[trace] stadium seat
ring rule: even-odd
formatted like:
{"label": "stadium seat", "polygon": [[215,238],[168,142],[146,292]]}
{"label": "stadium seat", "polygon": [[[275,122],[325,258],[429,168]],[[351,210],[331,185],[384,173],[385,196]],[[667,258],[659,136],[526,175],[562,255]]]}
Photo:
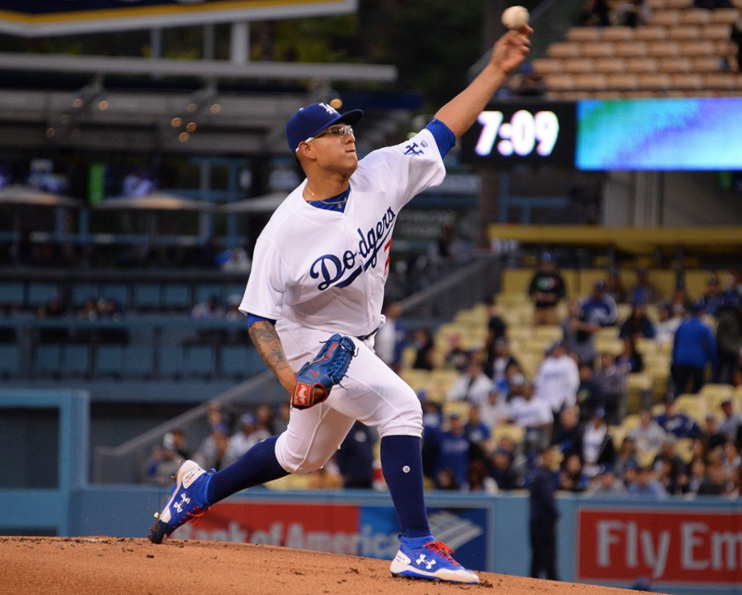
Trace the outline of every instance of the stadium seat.
{"label": "stadium seat", "polygon": [[681,16],[681,20],[684,25],[692,25],[701,26],[706,25],[712,21],[712,12],[704,9],[693,9],[684,11]]}
{"label": "stadium seat", "polygon": [[586,42],[581,44],[580,51],[580,56],[584,58],[606,58],[614,56],[615,48],[614,44],[610,42],[599,41],[597,42]]}
{"label": "stadium seat", "polygon": [[681,52],[680,44],[677,42],[673,42],[661,40],[659,41],[654,41],[649,43],[647,50],[648,52],[648,56],[656,58],[671,57],[679,56]]}
{"label": "stadium seat", "polygon": [[573,58],[569,59],[562,60],[562,71],[571,74],[583,74],[592,72],[594,68],[592,60],[584,58]]}
{"label": "stadium seat", "polygon": [[196,303],[203,303],[207,301],[211,296],[216,295],[221,297],[221,291],[219,285],[207,284],[198,284],[195,289],[195,299],[194,297]]}
{"label": "stadium seat", "polygon": [[161,304],[161,295],[160,286],[156,284],[147,283],[136,285],[134,289],[134,302],[133,304],[136,309],[151,310],[158,309]]}
{"label": "stadium seat", "polygon": [[645,42],[641,41],[633,41],[631,42],[615,43],[615,57],[622,57],[626,58],[647,56],[647,46]]}
{"label": "stadium seat", "polygon": [[118,284],[106,284],[101,287],[100,294],[101,297],[115,300],[124,308],[128,308],[131,304],[128,287],[126,285]]}
{"label": "stadium seat", "polygon": [[659,61],[659,66],[658,70],[664,73],[676,74],[677,73],[689,73],[693,68],[693,63],[689,58],[681,57],[670,57],[668,58],[664,58]]}
{"label": "stadium seat", "polygon": [[124,351],[122,346],[118,345],[104,345],[97,346],[95,364],[95,371],[96,375],[105,376],[117,376],[122,375],[124,358]]}
{"label": "stadium seat", "polygon": [[58,292],[58,287],[56,284],[39,282],[31,282],[28,287],[28,294],[27,305],[33,307],[37,307],[47,303],[54,294]]}
{"label": "stadium seat", "polygon": [[617,73],[609,74],[606,79],[607,87],[612,90],[616,90],[620,91],[625,90],[632,90],[637,88],[637,82],[636,75],[633,74]]}
{"label": "stadium seat", "polygon": [[189,373],[186,366],[186,361],[184,347],[181,345],[162,345],[159,350],[159,359],[158,372],[161,377],[174,377],[179,378]]}
{"label": "stadium seat", "polygon": [[221,374],[230,377],[242,377],[246,376],[246,363],[247,347],[242,345],[225,345],[220,348],[219,355],[219,369]]}
{"label": "stadium seat", "polygon": [[667,28],[659,26],[645,26],[636,29],[634,36],[635,41],[661,41],[666,39],[668,31]]}
{"label": "stadium seat", "polygon": [[520,444],[523,442],[525,435],[525,428],[513,424],[497,425],[493,428],[492,433],[493,442],[497,445],[502,438],[509,438],[516,445]]}
{"label": "stadium seat", "polygon": [[190,309],[191,305],[190,300],[189,289],[187,285],[183,284],[165,284],[162,289],[163,306],[168,309],[174,309],[181,310]]}
{"label": "stadium seat", "polygon": [[568,42],[556,42],[551,44],[550,44],[547,50],[547,56],[551,58],[557,58],[561,59],[570,58],[576,58],[581,57],[580,50],[581,44]]}
{"label": "stadium seat", "polygon": [[62,368],[62,348],[61,344],[39,344],[35,347],[33,367],[35,372],[40,375],[57,375],[61,374]]}
{"label": "stadium seat", "polygon": [[90,298],[99,299],[99,288],[97,284],[83,283],[74,285],[72,293],[72,305],[75,307],[80,307]]}
{"label": "stadium seat", "polygon": [[657,72],[658,70],[662,70],[656,60],[649,58],[630,58],[626,60],[626,73],[648,73]]}
{"label": "stadium seat", "polygon": [[[145,345],[129,344],[124,349],[124,357],[123,374],[130,376],[150,378],[154,373],[153,367],[154,355],[152,347]],[[162,359],[163,355],[161,352],[160,356]]]}
{"label": "stadium seat", "polygon": [[207,377],[211,377],[215,375],[214,348],[210,345],[190,345],[185,348],[185,365],[183,369],[186,374]]}
{"label": "stadium seat", "polygon": [[541,75],[546,75],[563,71],[562,70],[562,61],[553,59],[535,59],[532,63],[535,72]]}
{"label": "stadium seat", "polygon": [[679,26],[681,22],[681,11],[677,10],[663,10],[656,13],[651,20],[651,25],[658,26],[664,26],[670,28]]}
{"label": "stadium seat", "polygon": [[568,30],[566,37],[567,41],[576,42],[592,42],[599,41],[603,36],[604,32],[605,31],[597,27],[573,27]]}
{"label": "stadium seat", "polygon": [[22,282],[5,282],[5,281],[0,284],[0,304],[13,306],[18,305],[22,305],[24,301],[24,287]]}
{"label": "stadium seat", "polygon": [[729,26],[733,25],[740,16],[738,8],[720,8],[712,11],[711,19],[714,24],[724,25]]}
{"label": "stadium seat", "polygon": [[695,90],[703,88],[703,79],[700,75],[690,74],[676,74],[672,76],[672,87],[674,88],[688,90]]}
{"label": "stadium seat", "polygon": [[605,41],[630,41],[634,39],[634,36],[637,29],[625,26],[612,26],[604,29],[602,39]]}
{"label": "stadium seat", "polygon": [[85,344],[65,344],[63,352],[63,371],[64,375],[85,376],[89,375],[90,365],[89,359],[90,351],[89,346]]}
{"label": "stadium seat", "polygon": [[701,39],[701,28],[695,25],[687,25],[683,24],[675,27],[670,27],[668,31],[668,39],[683,41]]}
{"label": "stadium seat", "polygon": [[470,406],[470,403],[463,401],[447,401],[443,403],[443,411],[444,423],[446,423],[449,416],[455,413],[460,415],[460,416],[465,422],[468,417]]}
{"label": "stadium seat", "polygon": [[19,373],[20,363],[20,357],[18,345],[14,344],[0,344],[0,376],[8,377],[9,376],[13,376]]}

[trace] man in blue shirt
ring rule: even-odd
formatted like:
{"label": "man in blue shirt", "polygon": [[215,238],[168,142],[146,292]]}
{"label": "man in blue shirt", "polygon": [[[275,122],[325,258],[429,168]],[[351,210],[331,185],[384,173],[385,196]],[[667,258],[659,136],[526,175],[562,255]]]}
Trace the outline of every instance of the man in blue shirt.
{"label": "man in blue shirt", "polygon": [[460,486],[467,482],[468,476],[470,445],[469,439],[467,438],[463,423],[458,413],[452,413],[449,418],[449,429],[441,434],[438,441],[438,455],[436,467],[436,477],[438,472],[444,469],[450,469],[455,476]]}
{"label": "man in blue shirt", "polygon": [[691,316],[682,322],[676,331],[674,338],[672,368],[672,376],[675,386],[676,394],[681,394],[685,392],[689,381],[691,381],[691,393],[698,393],[705,382],[706,367],[709,362],[715,370],[717,366],[717,353],[714,337],[709,327],[704,324],[702,317],[704,310],[700,303],[693,303],[691,310]]}
{"label": "man in blue shirt", "polygon": [[656,423],[662,427],[667,433],[671,433],[677,438],[695,438],[699,436],[702,431],[696,422],[686,414],[679,410],[677,404],[670,395],[665,401],[664,406],[664,412],[655,417]]}

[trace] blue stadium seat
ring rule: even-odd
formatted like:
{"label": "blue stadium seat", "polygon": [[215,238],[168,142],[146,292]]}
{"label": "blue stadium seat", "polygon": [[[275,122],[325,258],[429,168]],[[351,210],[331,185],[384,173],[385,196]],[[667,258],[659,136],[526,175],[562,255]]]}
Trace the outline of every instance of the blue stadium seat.
{"label": "blue stadium seat", "polygon": [[88,374],[89,370],[89,356],[90,350],[88,345],[84,344],[64,344],[62,375],[84,376]]}
{"label": "blue stadium seat", "polygon": [[24,301],[24,287],[22,282],[5,282],[0,283],[0,304],[7,305],[21,305]]}
{"label": "blue stadium seat", "polygon": [[117,376],[122,374],[124,362],[124,351],[122,346],[118,345],[99,345],[97,349],[96,360],[96,375],[105,376]]}
{"label": "blue stadium seat", "polygon": [[163,307],[170,309],[189,309],[191,306],[188,286],[184,284],[179,284],[175,285],[171,284],[167,284],[163,286]]}
{"label": "blue stadium seat", "polygon": [[35,347],[33,368],[36,373],[42,375],[56,375],[61,374],[62,368],[62,348],[61,344],[40,344]]}
{"label": "blue stadium seat", "polygon": [[162,345],[159,351],[159,375],[165,377],[179,377],[187,375],[186,362],[184,348],[180,345]]}
{"label": "blue stadium seat", "polygon": [[90,297],[99,298],[99,289],[97,284],[76,284],[73,289],[72,298],[72,305],[76,307],[82,306]]}
{"label": "blue stadium seat", "polygon": [[20,365],[20,356],[18,346],[15,344],[0,344],[0,375],[7,376],[12,376],[18,374]]}
{"label": "blue stadium seat", "polygon": [[54,294],[58,292],[58,288],[56,284],[39,282],[40,283],[34,283],[29,284],[28,291],[28,297],[27,304],[34,307],[43,305],[49,301]]}
{"label": "blue stadium seat", "polygon": [[158,309],[161,304],[161,293],[160,286],[156,284],[144,284],[140,285],[136,285],[134,289],[134,307],[138,309]]}
{"label": "blue stadium seat", "polygon": [[206,284],[204,285],[197,285],[195,292],[195,303],[201,303],[206,302],[210,296],[215,295],[219,295],[221,300],[221,288],[217,285]]}
{"label": "blue stadium seat", "polygon": [[100,296],[106,298],[115,300],[120,303],[122,307],[127,308],[130,306],[129,293],[127,286],[119,284],[106,284],[101,287]]}
{"label": "blue stadium seat", "polygon": [[231,284],[227,287],[227,291],[224,297],[225,302],[230,296],[235,295],[239,295],[240,299],[244,294],[246,286],[246,281],[242,284]]}
{"label": "blue stadium seat", "polygon": [[131,344],[124,347],[124,363],[122,375],[126,376],[147,377],[153,376],[153,351],[152,347],[145,345]]}
{"label": "blue stadium seat", "polygon": [[203,376],[213,376],[215,372],[214,355],[214,348],[209,345],[191,345],[186,348],[185,367],[184,372],[188,374]]}
{"label": "blue stadium seat", "polygon": [[247,347],[242,345],[226,345],[221,347],[220,354],[220,373],[226,376],[235,377],[245,377],[246,371]]}

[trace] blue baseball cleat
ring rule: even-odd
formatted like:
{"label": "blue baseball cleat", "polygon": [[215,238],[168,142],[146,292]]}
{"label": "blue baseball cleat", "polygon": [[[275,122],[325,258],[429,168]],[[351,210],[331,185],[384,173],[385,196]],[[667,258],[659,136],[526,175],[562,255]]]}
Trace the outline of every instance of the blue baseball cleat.
{"label": "blue baseball cleat", "polygon": [[202,487],[214,470],[207,473],[194,461],[188,460],[182,464],[177,474],[175,487],[168,502],[160,513],[155,513],[156,520],[149,533],[148,538],[152,543],[160,544],[178,528],[187,522],[202,517],[209,507],[207,503],[199,497]]}
{"label": "blue baseball cleat", "polygon": [[479,580],[478,576],[463,567],[450,556],[454,551],[440,541],[430,541],[418,547],[403,538],[400,549],[391,564],[390,570],[393,576],[397,576],[459,583],[478,584]]}

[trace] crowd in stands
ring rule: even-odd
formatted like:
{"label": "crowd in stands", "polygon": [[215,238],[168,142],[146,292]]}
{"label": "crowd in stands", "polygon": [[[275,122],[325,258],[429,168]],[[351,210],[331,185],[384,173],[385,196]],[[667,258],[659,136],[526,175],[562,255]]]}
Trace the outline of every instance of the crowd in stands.
{"label": "crowd in stands", "polygon": [[[742,284],[737,270],[723,278],[711,274],[702,296],[689,296],[683,283],[678,283],[667,302],[652,282],[648,269],[637,268],[635,284],[625,289],[616,270],[595,281],[591,293],[580,299],[567,299],[566,286],[551,255],[545,255],[528,288],[533,306],[533,329],[543,325],[560,330],[561,337],[549,345],[531,378],[512,348],[510,325],[494,300],[485,304],[488,320],[483,346],[467,350],[456,334],[439,343],[431,331],[422,327],[409,334],[397,303],[390,303],[385,310],[387,321],[378,334],[376,348],[384,361],[403,376],[408,369],[432,372],[442,367],[455,375],[443,400],[419,391],[423,410],[423,466],[430,488],[490,493],[528,488],[541,453],[550,452],[552,479],[557,490],[592,495],[626,494],[639,497],[665,497],[673,495],[713,495],[738,497],[742,480],[742,414],[732,393],[720,403],[719,412],[709,407],[702,419],[685,413],[676,400],[682,395],[695,395],[699,400],[706,381],[742,387]],[[264,405],[231,419],[215,407],[209,410],[210,434],[192,454],[184,450],[182,435],[167,436],[163,445],[156,448],[146,470],[148,481],[162,482],[172,474],[175,460],[189,455],[206,468],[219,469],[231,463],[257,442],[286,428],[289,409],[284,405],[273,411]],[[305,485],[323,489],[383,486],[375,456],[376,432],[356,423],[337,455]],[[650,339],[670,352],[671,377],[659,403],[645,397],[636,413],[627,412],[629,377],[644,370],[645,362],[639,343]],[[622,348],[616,352],[598,349],[598,333],[614,326]],[[215,316],[216,303],[199,309],[193,315]]]}

